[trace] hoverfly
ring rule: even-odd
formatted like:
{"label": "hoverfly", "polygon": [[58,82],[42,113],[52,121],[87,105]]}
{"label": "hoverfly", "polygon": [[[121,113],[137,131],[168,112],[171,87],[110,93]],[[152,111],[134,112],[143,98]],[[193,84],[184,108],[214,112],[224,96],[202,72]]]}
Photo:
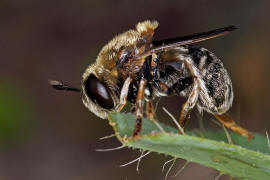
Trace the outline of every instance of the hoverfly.
{"label": "hoverfly", "polygon": [[82,77],[81,90],[62,83],[58,81],[50,81],[50,83],[55,89],[77,91],[81,91],[83,104],[92,112],[101,118],[106,119],[109,112],[115,111],[119,113],[128,101],[134,104],[136,108],[135,113],[137,117],[133,133],[133,137],[138,136],[142,126],[142,120],[144,109],[144,102],[146,102],[146,115],[149,120],[154,118],[152,101],[157,97],[179,95],[188,98],[182,107],[179,119],[179,123],[183,128],[188,119],[190,111],[196,106],[200,112],[205,111],[213,115],[228,128],[250,139],[253,137],[251,133],[236,124],[230,116],[226,113],[232,105],[233,99],[233,90],[231,80],[221,61],[213,53],[206,49],[193,45],[195,43],[220,36],[224,35],[236,29],[234,26],[231,26],[201,33],[159,41],[152,41],[155,29],[158,27],[158,22],[148,20],[137,24],[135,29],[129,30],[113,38],[108,44],[103,47],[98,56],[95,63],[88,66]]}

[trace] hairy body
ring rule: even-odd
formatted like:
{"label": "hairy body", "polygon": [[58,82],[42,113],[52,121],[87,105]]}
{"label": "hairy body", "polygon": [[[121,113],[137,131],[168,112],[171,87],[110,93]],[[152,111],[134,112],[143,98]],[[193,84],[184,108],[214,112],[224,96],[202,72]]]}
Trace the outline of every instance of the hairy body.
{"label": "hairy body", "polygon": [[[235,29],[235,27],[231,26],[197,34],[158,41],[152,41],[155,29],[158,27],[158,21],[147,21],[136,24],[136,29],[129,30],[116,36],[104,46],[97,57],[96,62],[88,66],[82,77],[82,99],[85,106],[92,112],[102,118],[107,118],[109,112],[115,111],[119,112],[125,105],[127,101],[135,104],[137,118],[134,130],[133,137],[138,136],[142,125],[141,121],[143,114],[144,103],[146,100],[146,111],[148,118],[154,118],[151,101],[158,97],[176,95],[180,95],[188,98],[182,107],[179,120],[180,125],[184,126],[190,112],[196,105],[200,112],[206,111],[212,114],[227,127],[248,138],[252,138],[252,135],[246,130],[237,125],[226,113],[232,105],[233,99],[233,92],[231,80],[221,61],[211,52],[206,49],[192,45],[194,43],[224,35]],[[75,89],[55,81],[50,82],[57,89]]]}

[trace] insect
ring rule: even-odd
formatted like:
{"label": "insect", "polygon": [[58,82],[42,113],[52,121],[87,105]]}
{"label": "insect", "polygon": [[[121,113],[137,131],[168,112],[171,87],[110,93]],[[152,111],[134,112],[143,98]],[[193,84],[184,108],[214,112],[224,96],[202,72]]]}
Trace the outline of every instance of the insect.
{"label": "insect", "polygon": [[154,114],[152,101],[157,97],[179,95],[188,98],[182,107],[179,119],[179,123],[183,128],[189,118],[190,111],[196,106],[200,112],[205,111],[215,116],[226,127],[250,139],[253,137],[251,133],[236,124],[230,116],[226,113],[232,105],[233,99],[233,90],[231,80],[221,61],[213,53],[206,49],[193,45],[195,43],[220,36],[224,35],[236,29],[234,26],[231,26],[201,33],[158,41],[153,41],[154,30],[158,27],[158,22],[146,20],[137,24],[135,29],[129,30],[113,38],[108,44],[103,47],[98,56],[95,63],[88,66],[82,77],[81,90],[62,83],[58,81],[50,81],[50,84],[56,89],[62,90],[81,91],[83,104],[92,112],[101,118],[106,119],[109,112],[115,111],[119,113],[128,101],[135,105],[136,122],[133,133],[133,137],[137,137],[141,129],[145,103],[146,113],[147,119],[154,119]]}

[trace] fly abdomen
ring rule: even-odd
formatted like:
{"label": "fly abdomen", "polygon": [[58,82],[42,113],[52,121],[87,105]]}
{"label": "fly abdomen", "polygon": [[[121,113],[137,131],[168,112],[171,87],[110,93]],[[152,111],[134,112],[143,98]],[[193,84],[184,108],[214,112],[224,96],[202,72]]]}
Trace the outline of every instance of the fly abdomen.
{"label": "fly abdomen", "polygon": [[202,70],[208,67],[214,60],[215,62],[216,57],[213,58],[210,54],[210,51],[206,50],[208,49],[203,48],[193,45],[186,45],[188,46],[184,46],[188,49],[187,54],[190,55],[193,61],[195,66],[199,69]]}
{"label": "fly abdomen", "polygon": [[159,73],[160,75],[161,76],[157,79],[154,79],[154,88],[157,96],[168,96],[175,95],[179,94],[186,89],[192,84],[192,78],[184,73],[184,69],[182,69],[182,71],[178,69],[173,65],[171,64],[166,64],[168,65],[164,65],[163,69],[161,69]]}
{"label": "fly abdomen", "polygon": [[206,49],[191,45],[187,46],[188,51],[187,55],[192,59],[193,65],[197,68],[195,68],[198,72],[198,77],[197,78],[201,79],[201,92],[199,98],[199,105],[209,112],[216,113],[223,113],[227,111],[230,107],[232,105],[233,97],[232,87],[231,80],[229,76],[220,59],[217,58],[213,53]]}

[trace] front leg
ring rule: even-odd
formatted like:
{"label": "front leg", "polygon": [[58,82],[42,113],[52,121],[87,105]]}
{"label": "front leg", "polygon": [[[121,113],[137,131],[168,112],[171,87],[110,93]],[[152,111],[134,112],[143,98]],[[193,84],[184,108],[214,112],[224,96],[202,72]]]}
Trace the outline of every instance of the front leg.
{"label": "front leg", "polygon": [[136,118],[135,127],[133,133],[133,137],[139,136],[138,135],[141,130],[142,124],[143,111],[144,103],[144,95],[145,87],[147,83],[146,79],[144,78],[143,77],[140,81],[139,89],[137,94],[136,103]]}
{"label": "front leg", "polygon": [[128,77],[125,81],[121,90],[120,97],[120,102],[118,106],[116,107],[116,111],[119,112],[120,112],[125,105],[126,104],[129,88],[129,87],[132,81],[131,77]]}

